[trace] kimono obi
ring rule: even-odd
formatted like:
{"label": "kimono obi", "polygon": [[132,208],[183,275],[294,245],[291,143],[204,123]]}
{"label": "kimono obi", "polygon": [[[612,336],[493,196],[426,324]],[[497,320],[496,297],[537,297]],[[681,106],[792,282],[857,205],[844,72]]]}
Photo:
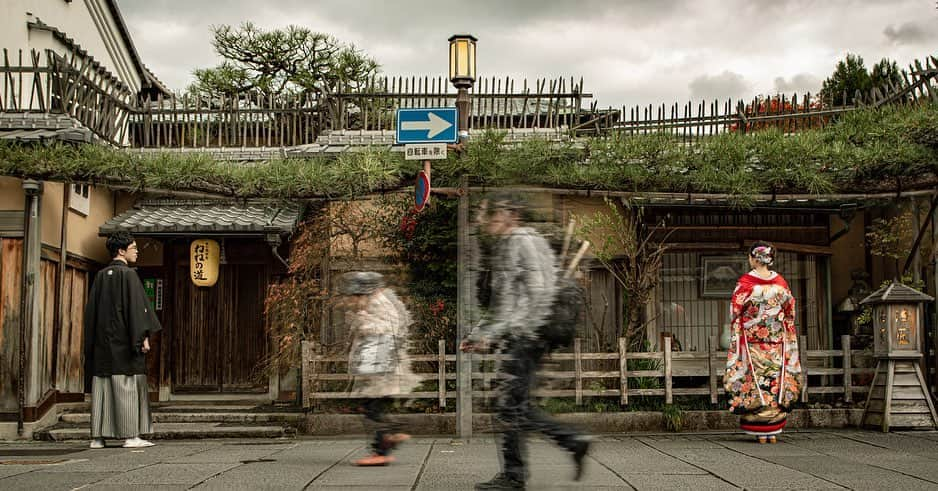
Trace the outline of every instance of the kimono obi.
{"label": "kimono obi", "polygon": [[758,344],[775,345],[779,345],[785,341],[780,337],[774,340],[768,339],[750,338],[749,336],[744,334],[743,339],[744,343],[749,344]]}

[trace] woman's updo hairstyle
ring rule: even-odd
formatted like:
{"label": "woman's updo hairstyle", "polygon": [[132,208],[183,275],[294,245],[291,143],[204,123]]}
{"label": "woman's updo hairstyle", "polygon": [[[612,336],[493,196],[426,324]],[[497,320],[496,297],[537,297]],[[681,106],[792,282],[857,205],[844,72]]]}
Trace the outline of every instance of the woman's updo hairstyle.
{"label": "woman's updo hairstyle", "polygon": [[772,244],[764,241],[757,241],[749,248],[749,256],[756,260],[758,262],[767,266],[771,266],[774,262],[776,250]]}

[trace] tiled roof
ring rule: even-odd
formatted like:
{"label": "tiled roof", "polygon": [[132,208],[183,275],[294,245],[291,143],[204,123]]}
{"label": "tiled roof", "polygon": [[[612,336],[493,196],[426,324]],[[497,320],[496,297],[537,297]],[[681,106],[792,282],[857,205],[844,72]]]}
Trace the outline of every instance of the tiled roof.
{"label": "tiled roof", "polygon": [[40,113],[7,113],[0,113],[0,139],[20,141],[37,141],[53,139],[76,142],[90,142],[94,139],[92,132],[69,116],[64,114]]}
{"label": "tiled roof", "polygon": [[859,303],[862,305],[873,303],[916,303],[933,301],[934,298],[919,291],[895,281],[894,281],[877,290],[868,296]]}
{"label": "tiled roof", "polygon": [[181,201],[176,200],[154,200],[140,203],[133,208],[105,222],[99,229],[100,235],[105,235],[118,231],[127,231],[136,235],[182,235],[205,234],[238,235],[288,234],[293,232],[301,216],[302,207],[295,204],[287,204],[269,201],[252,201],[240,203],[234,203],[230,201],[208,200]]}

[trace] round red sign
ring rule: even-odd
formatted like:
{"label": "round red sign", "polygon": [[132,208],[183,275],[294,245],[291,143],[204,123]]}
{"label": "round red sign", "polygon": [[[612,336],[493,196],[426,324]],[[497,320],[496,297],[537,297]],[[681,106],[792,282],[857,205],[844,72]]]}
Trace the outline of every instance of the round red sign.
{"label": "round red sign", "polygon": [[419,171],[416,179],[415,188],[415,207],[416,211],[422,211],[429,200],[430,192],[430,181],[426,171]]}

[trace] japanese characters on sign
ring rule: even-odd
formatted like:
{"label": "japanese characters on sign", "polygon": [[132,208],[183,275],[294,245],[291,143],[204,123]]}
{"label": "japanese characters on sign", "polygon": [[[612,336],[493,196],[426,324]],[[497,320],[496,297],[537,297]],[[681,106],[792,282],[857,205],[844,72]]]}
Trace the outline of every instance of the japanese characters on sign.
{"label": "japanese characters on sign", "polygon": [[164,288],[162,279],[154,278],[145,278],[143,280],[144,290],[152,308],[156,311],[162,311],[163,307],[163,298]]}
{"label": "japanese characters on sign", "polygon": [[447,148],[445,143],[429,143],[427,144],[408,144],[404,146],[405,156],[405,160],[432,160],[447,159]]}
{"label": "japanese characters on sign", "polygon": [[219,269],[220,249],[218,242],[214,240],[206,239],[198,239],[193,241],[190,247],[190,278],[196,286],[207,287],[211,287],[217,282]]}

